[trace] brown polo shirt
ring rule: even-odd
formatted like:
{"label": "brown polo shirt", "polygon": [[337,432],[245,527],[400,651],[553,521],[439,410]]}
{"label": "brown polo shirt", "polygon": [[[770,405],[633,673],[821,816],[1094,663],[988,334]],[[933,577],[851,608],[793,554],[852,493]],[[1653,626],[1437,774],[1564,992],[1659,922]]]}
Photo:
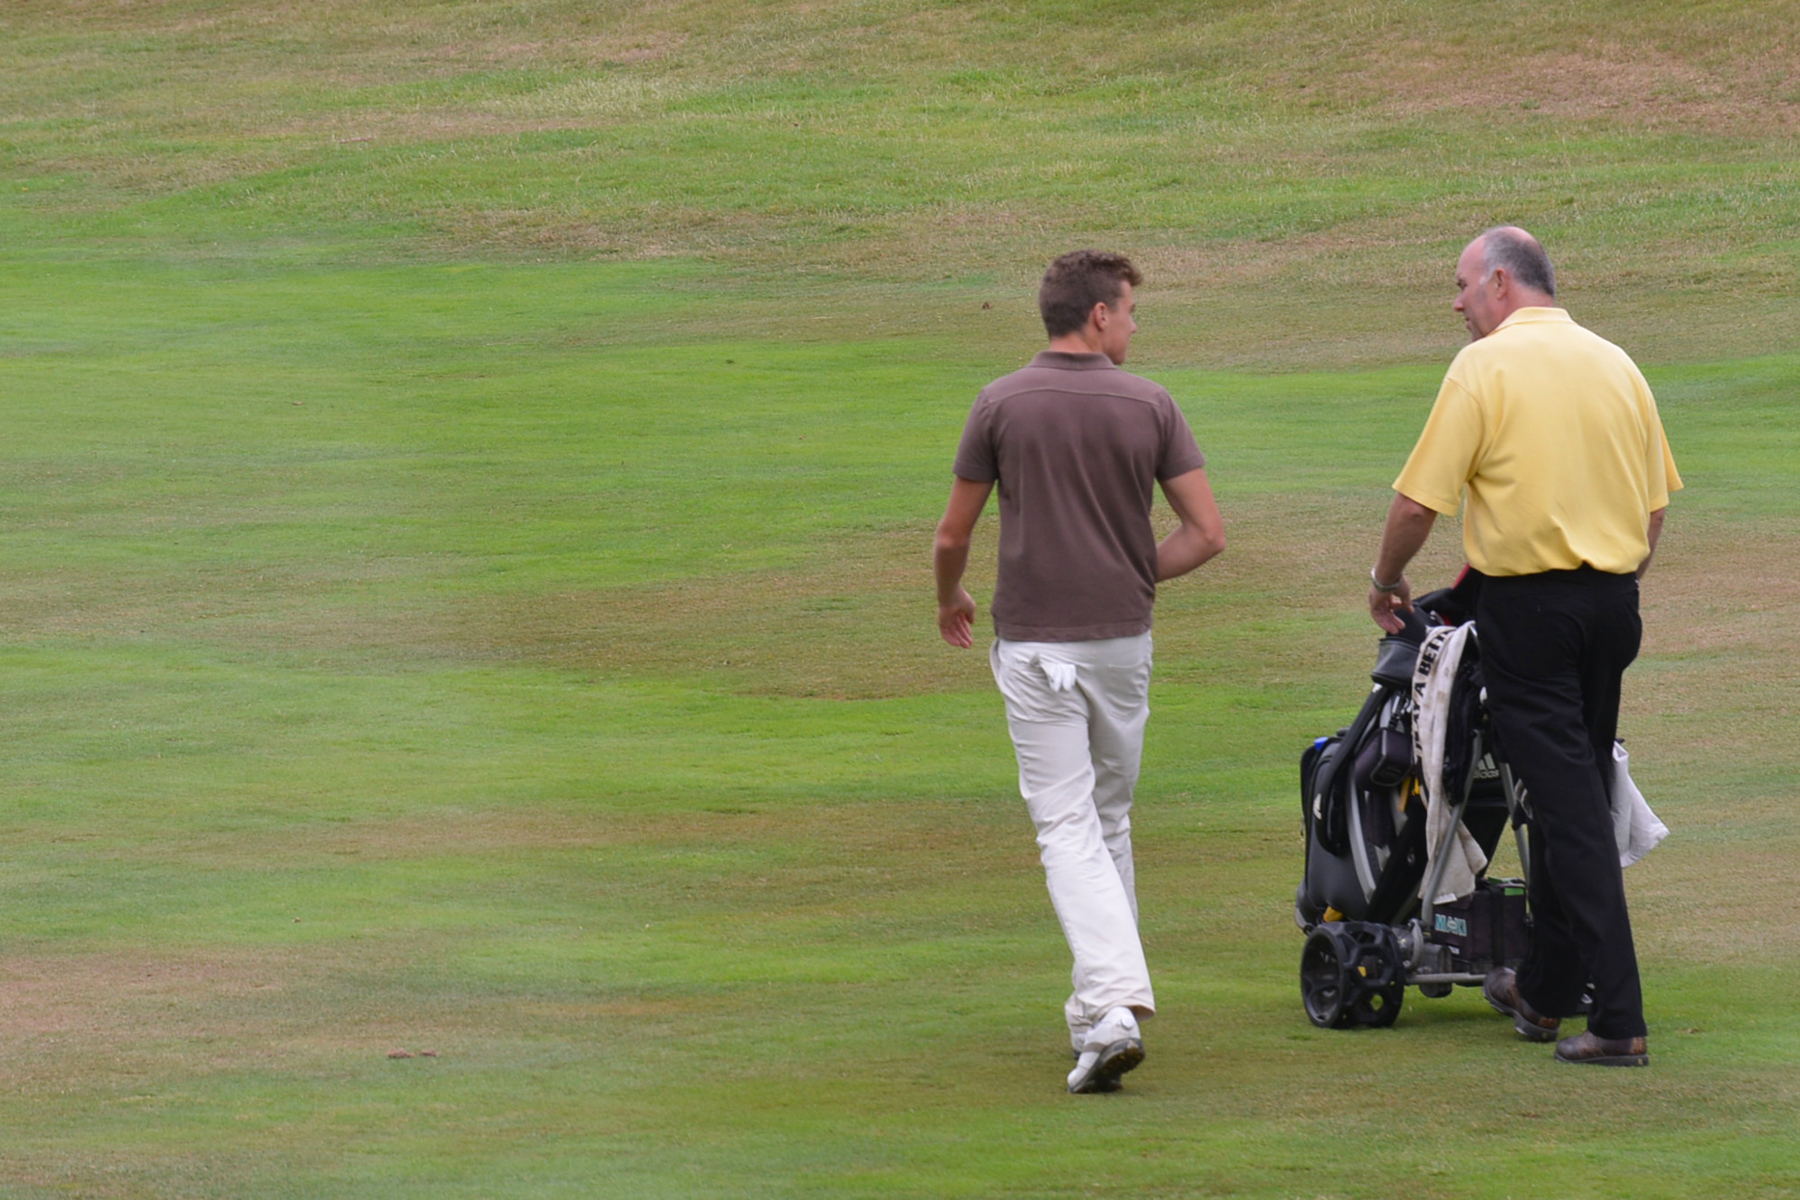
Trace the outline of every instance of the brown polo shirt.
{"label": "brown polo shirt", "polygon": [[1150,518],[1155,483],[1204,467],[1205,461],[1180,410],[1162,386],[1118,368],[1105,355],[1044,351],[1021,370],[995,381],[980,393],[969,416],[954,463],[954,475],[975,482],[997,482],[1001,517],[998,576],[992,608],[997,637],[1020,641],[1080,641],[1139,635],[1150,630],[1155,592],[1156,541]]}

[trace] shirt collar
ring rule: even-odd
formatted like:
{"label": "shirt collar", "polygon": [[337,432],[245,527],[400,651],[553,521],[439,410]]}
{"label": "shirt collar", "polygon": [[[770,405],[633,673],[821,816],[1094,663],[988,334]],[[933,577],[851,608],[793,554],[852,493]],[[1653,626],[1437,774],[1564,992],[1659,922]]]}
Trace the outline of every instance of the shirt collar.
{"label": "shirt collar", "polygon": [[1037,353],[1029,365],[1033,367],[1045,367],[1070,370],[1105,370],[1117,368],[1103,352],[1072,352],[1045,350]]}
{"label": "shirt collar", "polygon": [[1495,328],[1495,332],[1510,325],[1538,322],[1556,322],[1573,323],[1565,309],[1557,307],[1539,306],[1527,306],[1514,311]]}

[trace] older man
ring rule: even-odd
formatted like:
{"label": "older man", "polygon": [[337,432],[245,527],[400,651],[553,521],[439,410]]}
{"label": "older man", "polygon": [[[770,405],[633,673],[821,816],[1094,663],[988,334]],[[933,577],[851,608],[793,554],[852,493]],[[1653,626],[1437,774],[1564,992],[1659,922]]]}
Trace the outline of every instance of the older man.
{"label": "older man", "polygon": [[1476,237],[1458,258],[1456,302],[1472,340],[1454,359],[1414,452],[1397,480],[1367,599],[1375,623],[1394,633],[1411,594],[1403,569],[1425,541],[1437,514],[1454,515],[1463,496],[1464,553],[1483,578],[1476,616],[1489,706],[1501,745],[1530,796],[1530,896],[1534,917],[1533,943],[1519,973],[1499,968],[1484,982],[1484,995],[1530,1041],[1554,1040],[1562,1018],[1576,1014],[1587,981],[1595,986],[1586,1031],[1556,1044],[1559,1062],[1644,1066],[1648,1057],[1640,982],[1609,805],[1609,784],[1623,673],[1640,647],[1638,588],[1658,539],[1670,493],[1681,486],[1650,389],[1626,353],[1576,324],[1555,303],[1554,269],[1540,244],[1522,229],[1501,226]]}
{"label": "older man", "polygon": [[[1182,414],[1163,387],[1120,369],[1136,326],[1134,288],[1142,278],[1127,258],[1106,252],[1076,251],[1054,260],[1040,283],[1039,304],[1050,344],[1025,367],[988,385],[974,403],[955,459],[953,487],[934,547],[939,632],[953,647],[970,648],[975,604],[962,585],[972,531],[996,482],[1000,491],[999,567],[992,611],[997,637],[989,656],[1016,750],[1020,788],[1034,823],[1049,891],[1075,961],[1065,1016],[1077,1061],[1066,1082],[1070,1093],[1108,1092],[1145,1057],[1138,1021],[1153,1014],[1154,998],[1138,931],[1129,819],[1148,711],[1151,618],[1157,583],[1190,571],[1222,550],[1225,539],[1200,452]],[[1150,521],[1155,484],[1159,483],[1180,525],[1158,544]]]}

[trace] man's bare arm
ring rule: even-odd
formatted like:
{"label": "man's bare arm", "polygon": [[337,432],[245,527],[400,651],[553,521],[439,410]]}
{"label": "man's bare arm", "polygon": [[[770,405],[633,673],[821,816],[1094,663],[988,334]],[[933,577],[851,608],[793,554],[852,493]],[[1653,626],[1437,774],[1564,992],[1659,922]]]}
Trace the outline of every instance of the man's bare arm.
{"label": "man's bare arm", "polygon": [[1635,572],[1635,577],[1641,580],[1646,574],[1653,558],[1663,527],[1667,509],[1666,506],[1650,513],[1646,530],[1649,551]]}
{"label": "man's bare arm", "polygon": [[[1404,568],[1424,545],[1433,527],[1438,513],[1401,493],[1396,493],[1389,510],[1369,592],[1369,606],[1372,619],[1387,633],[1397,633],[1404,626],[1396,612],[1410,607],[1410,583],[1405,579]],[[1393,591],[1385,591],[1373,586],[1375,580],[1397,584]]]}
{"label": "man's bare arm", "polygon": [[1161,482],[1162,493],[1181,524],[1158,544],[1156,557],[1156,578],[1161,582],[1190,572],[1222,551],[1226,543],[1222,519],[1204,469],[1200,468]]}
{"label": "man's bare arm", "polygon": [[976,610],[973,599],[962,585],[973,530],[981,515],[993,486],[992,482],[979,482],[956,477],[945,513],[937,527],[933,560],[938,602],[938,624],[941,635],[948,644],[969,649],[973,644],[972,625]]}

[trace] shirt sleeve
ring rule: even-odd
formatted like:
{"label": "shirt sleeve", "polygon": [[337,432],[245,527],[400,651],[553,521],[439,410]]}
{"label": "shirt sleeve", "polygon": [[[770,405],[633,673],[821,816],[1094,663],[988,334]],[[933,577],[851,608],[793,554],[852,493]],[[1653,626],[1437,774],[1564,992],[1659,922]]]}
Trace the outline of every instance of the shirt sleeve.
{"label": "shirt sleeve", "polygon": [[1653,512],[1668,505],[1670,493],[1680,490],[1684,485],[1678,473],[1653,395],[1648,384],[1634,365],[1633,370],[1651,434],[1646,450],[1646,478],[1649,483],[1647,501],[1649,510]]}
{"label": "shirt sleeve", "polygon": [[1171,479],[1205,466],[1207,458],[1199,448],[1183,413],[1171,398],[1166,401],[1167,418],[1165,424],[1162,451],[1155,474],[1158,481]]}
{"label": "shirt sleeve", "polygon": [[1662,430],[1659,421],[1658,430],[1666,478],[1666,491],[1671,493],[1680,490],[1685,486],[1678,473],[1666,435]]}
{"label": "shirt sleeve", "polygon": [[973,482],[993,482],[998,479],[998,461],[992,433],[992,408],[985,393],[978,396],[969,414],[953,464],[953,475]]}
{"label": "shirt sleeve", "polygon": [[1483,444],[1484,424],[1478,403],[1470,392],[1455,378],[1454,366],[1451,374],[1446,377],[1423,430],[1405,466],[1392,485],[1396,491],[1441,515],[1450,516],[1458,512],[1464,487],[1472,475]]}
{"label": "shirt sleeve", "polygon": [[1669,501],[1669,494],[1679,490],[1684,486],[1676,467],[1665,431],[1652,401],[1651,411],[1654,433],[1654,444],[1650,449],[1649,478],[1652,482],[1652,493],[1648,499],[1651,512],[1666,507]]}

